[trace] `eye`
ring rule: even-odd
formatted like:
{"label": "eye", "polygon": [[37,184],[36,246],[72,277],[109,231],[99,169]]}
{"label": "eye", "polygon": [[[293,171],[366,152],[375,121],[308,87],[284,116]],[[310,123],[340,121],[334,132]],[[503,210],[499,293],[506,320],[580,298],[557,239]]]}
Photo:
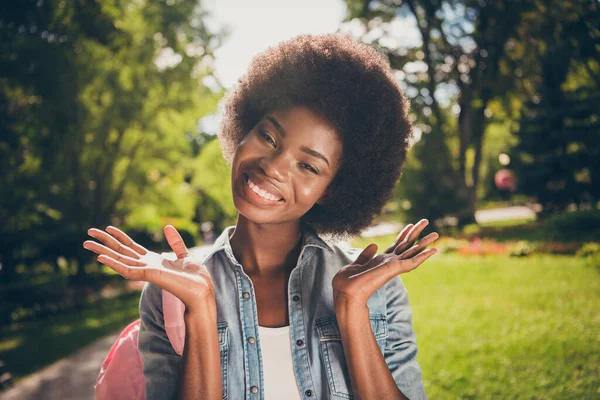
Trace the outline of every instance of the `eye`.
{"label": "eye", "polygon": [[264,131],[260,131],[260,135],[270,144],[274,147],[275,147],[275,143],[276,144],[272,137]]}
{"label": "eye", "polygon": [[315,174],[318,174],[318,171],[309,164],[304,163],[300,163],[301,167]]}

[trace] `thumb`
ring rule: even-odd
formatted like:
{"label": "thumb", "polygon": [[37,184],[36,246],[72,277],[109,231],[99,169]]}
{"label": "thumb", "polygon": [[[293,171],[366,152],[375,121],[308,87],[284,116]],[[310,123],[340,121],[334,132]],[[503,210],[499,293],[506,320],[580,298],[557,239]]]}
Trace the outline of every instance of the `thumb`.
{"label": "thumb", "polygon": [[171,225],[167,225],[164,229],[165,236],[169,245],[176,255],[178,259],[182,259],[188,256],[188,251],[182,238],[178,231]]}
{"label": "thumb", "polygon": [[375,243],[371,243],[363,250],[354,263],[360,265],[364,264],[373,258],[377,251],[378,247]]}

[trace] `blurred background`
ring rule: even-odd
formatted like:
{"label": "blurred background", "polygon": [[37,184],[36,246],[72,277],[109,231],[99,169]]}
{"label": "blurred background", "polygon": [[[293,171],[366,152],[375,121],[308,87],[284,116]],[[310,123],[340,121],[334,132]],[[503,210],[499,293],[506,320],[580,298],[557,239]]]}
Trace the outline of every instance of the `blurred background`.
{"label": "blurred background", "polygon": [[189,247],[210,245],[225,227],[235,223],[236,211],[231,201],[229,173],[215,136],[219,126],[219,104],[224,94],[233,87],[254,54],[296,34],[341,32],[375,47],[387,57],[398,81],[411,101],[415,139],[394,198],[371,226],[350,243],[361,247],[373,241],[386,248],[405,224],[427,217],[442,235],[437,248],[442,251],[417,271],[402,277],[410,295],[426,393],[433,399],[499,399],[600,398],[600,5],[596,0],[533,0],[511,1],[471,0],[362,0],[258,1],[138,0],[23,0],[0,2],[0,398],[91,398],[99,367],[119,331],[138,317],[139,283],[128,282],[96,261],[82,246],[88,228],[116,225],[152,251],[168,251],[161,231],[167,223],[178,227]]}

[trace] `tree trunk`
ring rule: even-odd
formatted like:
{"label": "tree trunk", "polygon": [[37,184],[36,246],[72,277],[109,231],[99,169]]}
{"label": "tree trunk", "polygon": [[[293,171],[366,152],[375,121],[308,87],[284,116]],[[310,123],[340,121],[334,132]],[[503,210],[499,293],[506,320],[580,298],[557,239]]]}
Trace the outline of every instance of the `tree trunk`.
{"label": "tree trunk", "polygon": [[0,269],[0,282],[11,282],[15,280],[17,276],[16,269],[16,261],[14,257],[12,248],[3,248],[0,253],[1,259],[0,259],[2,266]]}

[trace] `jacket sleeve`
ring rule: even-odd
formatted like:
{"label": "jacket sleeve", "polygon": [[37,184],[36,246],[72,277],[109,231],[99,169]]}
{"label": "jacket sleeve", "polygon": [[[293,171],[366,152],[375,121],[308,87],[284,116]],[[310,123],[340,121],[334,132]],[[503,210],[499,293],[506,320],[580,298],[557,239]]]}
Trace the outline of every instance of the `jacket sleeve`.
{"label": "jacket sleeve", "polygon": [[142,360],[143,372],[146,382],[146,400],[175,399],[180,376],[181,358],[175,351],[170,342],[165,329],[162,305],[162,289],[150,283],[146,283],[142,291],[139,308],[140,312],[140,325],[138,347]]}
{"label": "jacket sleeve", "polygon": [[412,327],[412,312],[409,302],[407,291],[400,277],[396,276],[386,284],[388,335],[384,357],[398,387],[405,396],[411,400],[418,400],[427,399],[423,386],[421,370],[416,358],[417,354],[416,336]]}

